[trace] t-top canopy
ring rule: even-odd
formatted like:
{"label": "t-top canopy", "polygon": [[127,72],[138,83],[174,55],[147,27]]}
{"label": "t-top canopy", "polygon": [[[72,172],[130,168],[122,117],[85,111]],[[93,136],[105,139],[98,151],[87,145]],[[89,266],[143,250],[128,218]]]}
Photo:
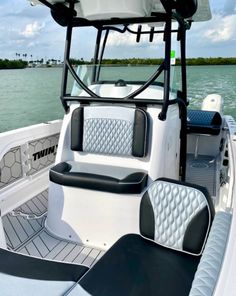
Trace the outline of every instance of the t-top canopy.
{"label": "t-top canopy", "polygon": [[[80,0],[79,2],[75,0],[75,9],[78,17],[84,18],[90,20],[103,20],[113,18],[119,18],[146,17],[151,16],[151,13],[155,13],[166,12],[162,4],[161,0],[94,0]],[[185,19],[189,19],[193,21],[198,22],[206,21],[211,19],[211,13],[209,4],[209,0],[175,0],[176,9]],[[47,2],[51,4],[55,4],[59,3],[64,4],[68,7],[68,1],[64,0],[47,0]],[[42,3],[38,0],[29,0],[33,6],[34,5]],[[168,0],[164,1],[168,3]]]}

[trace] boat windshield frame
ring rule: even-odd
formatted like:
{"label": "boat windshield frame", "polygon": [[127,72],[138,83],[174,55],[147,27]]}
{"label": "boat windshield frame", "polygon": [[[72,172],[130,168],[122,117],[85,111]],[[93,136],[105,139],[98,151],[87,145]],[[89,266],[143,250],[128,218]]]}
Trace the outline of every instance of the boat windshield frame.
{"label": "boat windshield frame", "polygon": [[[186,163],[187,127],[187,88],[186,65],[186,31],[190,29],[192,21],[189,18],[197,11],[197,2],[194,0],[189,5],[189,1],[177,1],[182,7],[178,13],[174,1],[160,0],[165,12],[157,13],[152,13],[150,17],[124,18],[116,18],[100,20],[92,20],[76,17],[76,12],[74,9],[76,0],[69,0],[67,6],[62,3],[51,4],[46,0],[38,0],[43,4],[50,8],[52,16],[57,23],[67,28],[66,33],[64,61],[62,79],[61,96],[60,98],[66,113],[69,109],[69,101],[77,101],[82,104],[89,104],[94,102],[124,104],[131,104],[142,107],[146,107],[149,105],[161,105],[161,111],[158,118],[163,121],[166,120],[167,112],[170,105],[175,104],[179,105],[181,125],[180,140],[180,175],[182,180],[185,180]],[[85,85],[73,68],[70,62],[70,54],[73,28],[78,27],[93,27],[97,29],[97,36],[94,55],[94,65],[101,63],[108,35],[110,30],[118,30],[115,26],[120,25],[131,33],[136,34],[138,42],[142,34],[149,34],[151,42],[153,38],[153,35],[161,32],[155,28],[151,27],[149,32],[141,30],[139,25],[138,31],[134,31],[129,28],[129,25],[136,24],[144,24],[157,23],[159,22],[164,23],[163,39],[165,46],[164,58],[162,63],[151,77],[141,86],[135,91],[126,97],[122,98],[100,97]],[[176,99],[170,99],[170,95],[171,89],[170,85],[171,71],[171,41],[173,33],[177,33],[177,41],[179,41],[180,47],[181,86],[181,89],[176,92]],[[164,73],[163,100],[137,98],[135,97],[146,89],[158,76],[162,72]],[[75,80],[89,96],[72,96],[67,93],[67,85],[69,72],[73,76]],[[108,32],[103,40],[103,44],[101,46],[102,34],[104,30]],[[171,25],[173,21],[177,22],[178,28],[174,30]],[[96,81],[96,71],[94,71],[94,78]],[[186,14],[185,16],[181,14],[181,10]]]}
{"label": "boat windshield frame", "polygon": [[[185,51],[181,45],[184,41],[180,36],[185,38],[185,30],[189,28],[189,23],[184,22],[180,22],[178,29],[172,29],[172,25],[173,15],[169,16],[163,13],[147,18],[126,19],[123,24],[124,19],[117,21],[119,20],[104,20],[105,26],[101,20],[98,26],[98,21],[91,21],[80,19],[81,23],[79,23],[78,19],[67,26],[67,34],[65,50],[64,64],[61,97],[64,107],[67,108],[66,102],[73,100],[93,101],[95,99],[98,101],[110,101],[111,98],[105,97],[101,97],[88,88],[78,76],[70,61],[70,50],[73,28],[78,27],[92,26],[97,29],[97,36],[93,61],[94,69],[92,83],[98,82],[98,79],[104,51],[106,46],[106,42],[110,31],[117,31],[121,33],[129,32],[136,35],[137,42],[141,35],[149,34],[151,40],[155,34],[163,34],[165,46],[165,54],[162,62],[148,80],[134,92],[123,98],[114,98],[114,102],[121,103],[130,99],[136,104],[162,104],[164,107],[159,118],[165,120],[168,104],[172,104],[169,99],[170,87],[170,77],[171,59],[170,55],[171,49],[171,37],[173,33],[177,34],[178,41],[180,41],[181,54],[182,90],[178,92],[178,97],[186,102],[187,100],[186,81],[183,81],[186,71],[185,67],[183,63],[185,59],[184,57]],[[137,96],[151,85],[157,78],[164,71],[164,95],[162,100],[151,100],[135,98]],[[68,74],[69,72],[78,84],[89,96],[82,99],[81,96],[71,96],[67,94],[67,88]],[[149,24],[152,22],[156,23],[165,21],[165,26],[164,30],[155,30],[152,26],[149,32],[140,30],[140,23]],[[130,29],[129,24],[139,24],[138,30],[136,31]],[[113,27],[118,24],[119,25],[123,25],[123,29],[118,29],[117,27]],[[105,30],[105,36],[102,42],[102,34]]]}
{"label": "boat windshield frame", "polygon": [[[67,6],[62,3],[52,4],[45,0],[38,0],[43,4],[50,8],[52,16],[56,22],[63,26],[67,27],[65,46],[64,62],[62,79],[61,96],[61,102],[66,112],[69,108],[67,102],[71,100],[83,100],[92,101],[96,98],[96,101],[107,101],[111,99],[107,97],[101,97],[90,89],[78,76],[70,61],[70,54],[73,30],[75,27],[92,27],[97,29],[97,35],[93,59],[94,69],[92,83],[96,82],[98,79],[103,56],[108,36],[111,31],[116,31],[122,34],[126,32],[136,35],[136,41],[139,42],[141,36],[149,34],[149,41],[152,42],[154,34],[163,34],[163,39],[165,46],[164,58],[162,62],[150,78],[144,84],[124,98],[114,98],[115,102],[120,103],[131,100],[135,104],[162,104],[162,110],[159,116],[160,120],[165,120],[169,104],[174,100],[170,100],[170,94],[171,90],[170,83],[171,59],[171,37],[173,33],[177,33],[177,39],[180,43],[181,79],[182,86],[180,91],[178,91],[176,99],[180,99],[187,105],[186,59],[185,50],[186,30],[190,29],[191,25],[191,21],[185,19],[181,15],[177,13],[170,1],[161,0],[165,12],[156,12],[147,17],[116,18],[97,20],[90,20],[82,18],[76,16],[75,7],[76,1],[69,1]],[[151,100],[135,98],[151,85],[162,72],[164,73],[164,91],[162,100]],[[69,72],[79,86],[90,96],[82,98],[81,96],[72,96],[67,93],[67,85]],[[142,31],[141,24],[164,23],[164,29],[160,30],[150,26],[150,30]],[[178,22],[178,29],[172,29],[172,23],[174,21]],[[129,27],[134,24],[139,24],[138,29],[134,30]],[[105,35],[102,43],[102,35],[105,30]],[[118,25],[123,27],[123,29],[117,28]]]}

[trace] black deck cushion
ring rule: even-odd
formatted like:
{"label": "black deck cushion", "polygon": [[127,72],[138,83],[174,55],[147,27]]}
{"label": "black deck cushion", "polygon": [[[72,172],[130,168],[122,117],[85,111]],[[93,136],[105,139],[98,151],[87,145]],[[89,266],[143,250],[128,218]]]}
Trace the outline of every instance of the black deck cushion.
{"label": "black deck cushion", "polygon": [[[160,225],[160,233],[164,228],[166,233],[165,238],[166,242],[172,241],[173,246],[175,246],[173,239],[175,237],[174,230],[176,225],[178,225],[182,213],[181,211],[185,212],[185,208],[183,208],[187,199],[184,193],[184,188],[196,189],[205,195],[206,205],[200,211],[193,216],[187,227],[184,234],[183,241],[182,250],[198,255],[202,252],[203,248],[211,226],[215,212],[211,196],[209,194],[206,188],[201,186],[180,181],[164,178],[159,178],[149,188],[143,196],[140,205],[140,232],[143,236],[155,240],[155,231],[156,223],[155,219],[163,220],[164,226]],[[172,188],[172,191],[169,190],[170,197],[166,196],[162,197],[164,191],[159,193],[159,191],[155,190],[157,205],[163,211],[155,210],[153,207],[149,194],[149,190],[156,184],[159,182],[163,181],[167,184],[172,184],[181,185],[182,190],[179,190],[178,187],[169,187],[168,189]],[[164,238],[157,238],[157,242],[164,244]],[[171,200],[171,204],[167,206],[167,201]],[[179,215],[175,217],[174,213],[179,213]],[[175,210],[175,206],[180,207]],[[165,194],[167,194],[167,185]],[[192,200],[196,204],[197,201]],[[169,217],[167,217],[167,213],[169,213]],[[175,196],[176,202],[173,199]],[[165,217],[166,216],[165,220],[161,217]],[[166,209],[168,208],[169,212]],[[159,216],[156,214],[159,213]]]}
{"label": "black deck cushion", "polygon": [[219,134],[221,130],[222,120],[221,116],[219,112],[212,111],[198,110],[188,110],[187,116],[188,118],[187,125],[187,129],[188,133],[208,134],[213,135],[217,135]]}
{"label": "black deck cushion", "polygon": [[153,208],[151,203],[150,198],[147,191],[146,191],[141,200],[140,207],[140,233],[144,236],[150,239],[154,240],[155,232],[155,220]]}
{"label": "black deck cushion", "polygon": [[73,111],[71,119],[71,150],[76,151],[83,151],[83,123],[84,119],[83,117],[84,111],[83,107],[79,107]]}
{"label": "black deck cushion", "polygon": [[88,173],[76,172],[70,172],[71,168],[71,165],[65,162],[62,162],[51,168],[49,176],[51,181],[58,184],[66,186],[78,187],[87,189],[117,193],[127,194],[141,193],[145,187],[147,182],[147,174],[143,172],[138,172],[131,174],[127,176],[123,179],[119,179],[108,176],[101,175]]}
{"label": "black deck cushion", "polygon": [[142,157],[146,156],[147,150],[147,130],[148,124],[147,119],[147,115],[143,110],[137,109],[135,111],[134,127],[133,136],[133,144],[132,155],[136,157]]}
{"label": "black deck cushion", "polygon": [[[196,214],[189,224],[185,232],[183,243],[183,249],[188,252],[197,254],[201,252],[203,245],[206,241],[205,240],[208,235],[207,230],[208,232],[208,227],[209,215],[207,207],[204,207],[200,212]],[[212,221],[210,221],[210,226],[212,223]]]}
{"label": "black deck cushion", "polygon": [[88,271],[88,267],[80,265],[66,263],[56,262],[51,261],[27,256],[10,251],[2,249],[0,249],[0,273],[2,273],[18,277],[23,277],[29,279],[41,280],[54,281],[76,281],[80,278]]}
{"label": "black deck cushion", "polygon": [[189,295],[193,278],[199,262],[199,257],[194,256],[169,249],[161,246],[151,241],[147,240],[136,234],[130,234],[123,237],[111,247],[103,257],[91,269],[79,282],[82,287],[93,296],[153,296],[185,296]]}

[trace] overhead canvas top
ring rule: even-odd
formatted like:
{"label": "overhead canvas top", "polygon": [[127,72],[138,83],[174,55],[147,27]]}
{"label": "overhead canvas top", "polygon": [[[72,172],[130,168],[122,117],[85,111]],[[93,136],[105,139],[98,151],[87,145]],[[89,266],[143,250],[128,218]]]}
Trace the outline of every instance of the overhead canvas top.
{"label": "overhead canvas top", "polygon": [[[165,10],[160,0],[97,0],[81,0],[75,4],[75,9],[77,13],[77,17],[81,17],[90,20],[100,20],[114,18],[121,18],[144,17],[151,16],[151,13],[159,12],[163,13]],[[191,9],[194,4],[197,8],[196,12],[190,17],[186,17],[186,19],[191,19],[192,21],[199,22],[206,21],[211,19],[211,13],[210,9],[209,0],[181,0],[175,0],[176,4],[180,6],[184,3],[185,8],[189,6]],[[68,2],[65,0],[47,0],[50,4],[54,4],[59,3],[64,4],[68,7]],[[27,0],[33,5],[40,4],[40,0]]]}
{"label": "overhead canvas top", "polygon": [[201,22],[210,20],[212,16],[210,7],[209,0],[198,0],[198,7],[197,11],[193,17],[192,18],[193,21],[197,22]]}

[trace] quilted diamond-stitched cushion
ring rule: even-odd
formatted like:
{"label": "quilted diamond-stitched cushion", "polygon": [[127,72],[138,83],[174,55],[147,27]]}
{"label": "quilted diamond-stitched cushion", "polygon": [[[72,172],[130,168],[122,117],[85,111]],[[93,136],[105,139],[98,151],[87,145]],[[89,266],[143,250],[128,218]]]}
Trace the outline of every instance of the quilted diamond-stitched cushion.
{"label": "quilted diamond-stitched cushion", "polygon": [[188,118],[190,123],[194,125],[209,125],[216,124],[220,125],[221,123],[221,117],[215,111],[211,111],[193,110],[188,110]]}
{"label": "quilted diamond-stitched cushion", "polygon": [[213,111],[197,110],[188,110],[187,123],[187,131],[190,133],[197,133],[204,134],[217,135],[220,133],[221,129],[222,120],[221,115],[217,112]]}
{"label": "quilted diamond-stitched cushion", "polygon": [[132,155],[133,130],[133,123],[125,120],[104,118],[91,118],[84,121],[84,132],[83,147],[83,151],[87,152],[96,153],[112,154],[119,155]]}
{"label": "quilted diamond-stitched cushion", "polygon": [[183,250],[184,235],[189,224],[196,215],[198,213],[207,205],[206,199],[203,193],[199,190],[179,184],[162,181],[158,180],[149,187],[148,192],[154,213],[155,227],[155,233],[154,238],[157,243],[179,250]]}
{"label": "quilted diamond-stitched cushion", "polygon": [[200,262],[195,276],[189,296],[208,296],[213,294],[216,284],[221,268],[222,263],[224,256],[226,246],[231,222],[231,214],[222,212],[218,212],[215,216],[211,229],[207,243]]}

